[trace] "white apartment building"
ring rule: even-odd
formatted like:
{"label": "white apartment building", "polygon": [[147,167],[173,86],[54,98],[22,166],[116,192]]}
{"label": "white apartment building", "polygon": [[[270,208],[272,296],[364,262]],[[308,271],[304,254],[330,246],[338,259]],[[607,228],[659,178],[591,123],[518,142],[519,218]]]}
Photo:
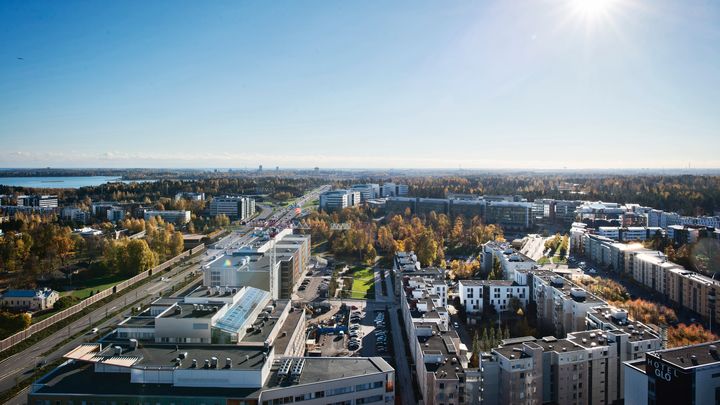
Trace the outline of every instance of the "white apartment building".
{"label": "white apartment building", "polygon": [[158,217],[162,218],[165,222],[169,222],[182,225],[187,224],[191,219],[191,212],[186,210],[185,211],[179,210],[146,210],[144,213],[144,218],[146,221],[153,217]]}
{"label": "white apartment building", "polygon": [[529,298],[529,289],[527,285],[522,285],[510,280],[460,280],[458,283],[458,290],[461,304],[464,306],[467,313],[473,313],[482,312],[486,305],[492,306],[498,313],[506,311],[510,309],[509,303],[512,298],[517,298],[520,302],[523,308],[527,305]]}

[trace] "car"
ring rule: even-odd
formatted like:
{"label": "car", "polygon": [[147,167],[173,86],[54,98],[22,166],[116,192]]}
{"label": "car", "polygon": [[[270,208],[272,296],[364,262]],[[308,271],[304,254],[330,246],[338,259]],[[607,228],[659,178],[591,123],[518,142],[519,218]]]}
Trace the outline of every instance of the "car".
{"label": "car", "polygon": [[90,334],[94,334],[98,333],[99,329],[97,328],[92,328],[90,332]]}
{"label": "car", "polygon": [[350,319],[350,323],[354,324],[358,324],[359,323],[359,319],[358,319],[352,318],[354,319]]}
{"label": "car", "polygon": [[298,288],[299,291],[303,291],[306,290],[306,287],[302,285]]}
{"label": "car", "polygon": [[356,310],[359,308],[357,306],[353,305],[351,307],[352,310]]}
{"label": "car", "polygon": [[591,274],[595,274],[598,272],[594,269],[590,269],[588,272]]}

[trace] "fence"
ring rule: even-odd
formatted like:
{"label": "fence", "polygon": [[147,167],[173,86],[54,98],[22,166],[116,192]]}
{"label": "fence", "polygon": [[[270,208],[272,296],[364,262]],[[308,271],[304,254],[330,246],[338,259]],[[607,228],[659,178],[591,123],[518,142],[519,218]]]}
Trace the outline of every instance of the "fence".
{"label": "fence", "polygon": [[41,331],[54,324],[78,313],[90,306],[103,299],[121,291],[151,276],[155,273],[169,268],[176,264],[181,260],[192,256],[204,250],[206,245],[202,244],[194,248],[186,251],[153,268],[138,274],[133,277],[105,290],[99,292],[75,305],[49,317],[31,325],[26,329],[8,337],[0,341],[0,352],[4,351],[28,338],[34,334]]}

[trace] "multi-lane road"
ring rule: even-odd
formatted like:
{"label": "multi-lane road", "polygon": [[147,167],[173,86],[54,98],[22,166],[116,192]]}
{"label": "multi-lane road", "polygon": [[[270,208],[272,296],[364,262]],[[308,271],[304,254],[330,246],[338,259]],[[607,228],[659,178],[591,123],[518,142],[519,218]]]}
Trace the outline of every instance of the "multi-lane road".
{"label": "multi-lane road", "polygon": [[[156,298],[164,291],[171,290],[187,280],[188,275],[192,273],[197,274],[201,265],[205,259],[200,256],[176,267],[164,274],[162,278],[152,280],[148,283],[129,291],[108,303],[96,309],[86,316],[73,322],[68,326],[43,339],[27,349],[11,356],[0,362],[0,369],[4,371],[0,375],[0,391],[4,392],[31,375],[38,363],[43,362],[50,363],[61,357],[78,344],[96,339],[100,335],[107,332],[127,314],[123,313],[106,320],[109,315],[131,305],[144,305]],[[25,404],[26,392],[18,396],[10,403]],[[64,341],[79,332],[84,332],[66,343]],[[91,328],[99,328],[98,334],[91,334]]]}

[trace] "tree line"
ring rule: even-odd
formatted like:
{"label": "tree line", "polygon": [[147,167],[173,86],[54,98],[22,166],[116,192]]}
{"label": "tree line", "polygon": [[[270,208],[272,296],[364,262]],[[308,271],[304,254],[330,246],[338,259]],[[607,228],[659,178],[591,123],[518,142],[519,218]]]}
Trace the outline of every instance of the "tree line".
{"label": "tree line", "polygon": [[423,266],[440,265],[446,267],[446,251],[450,253],[464,253],[476,251],[481,245],[490,240],[502,240],[504,235],[501,227],[491,224],[485,225],[479,217],[475,217],[468,221],[459,216],[452,220],[446,215],[432,212],[426,216],[411,215],[409,211],[402,215],[394,215],[390,218],[378,223],[370,218],[367,211],[361,208],[353,207],[337,212],[329,213],[322,211],[314,212],[302,220],[303,225],[308,228],[314,242],[328,241],[330,251],[341,256],[351,256],[367,262],[372,262],[380,251],[390,258],[398,251],[414,251]]}

